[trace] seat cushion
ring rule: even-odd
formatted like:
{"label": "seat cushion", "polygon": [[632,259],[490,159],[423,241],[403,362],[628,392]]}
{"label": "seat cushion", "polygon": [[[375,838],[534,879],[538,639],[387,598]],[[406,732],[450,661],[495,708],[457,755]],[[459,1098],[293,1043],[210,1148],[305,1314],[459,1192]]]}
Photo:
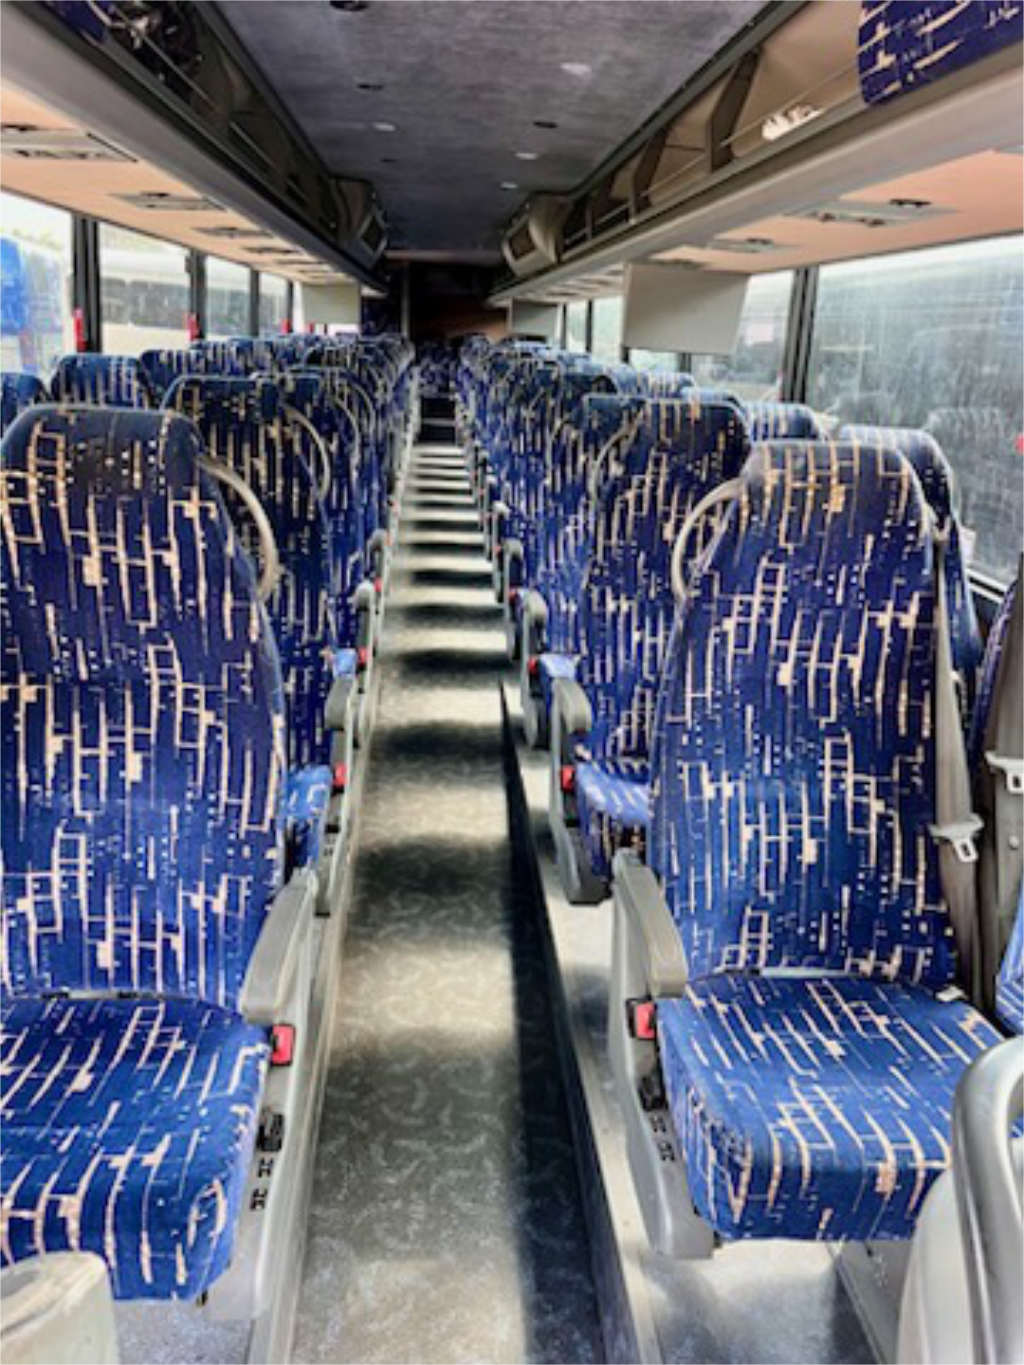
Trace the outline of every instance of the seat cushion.
{"label": "seat cushion", "polygon": [[722,974],[696,981],[681,998],[657,1004],[663,1072],[674,1126],[685,1156],[690,1194],[701,1216],[725,1237],[788,1237],[829,1240],[909,1237],[931,1181],[949,1164],[953,1091],[968,1062],[999,1039],[993,1027],[965,1002],[942,1003],[921,988],[848,977],[759,977]]}
{"label": "seat cushion", "polygon": [[332,775],[330,767],[319,765],[294,770],[288,774],[284,809],[289,869],[309,866],[315,869],[320,857],[332,788]]}
{"label": "seat cushion", "polygon": [[548,652],[541,655],[539,659],[539,677],[545,706],[550,714],[553,702],[555,684],[559,679],[574,680],[576,676],[577,658],[573,656],[558,653]]}
{"label": "seat cushion", "polygon": [[1014,1034],[1024,1034],[1024,885],[1022,885],[1015,922],[1001,963],[996,982],[995,1012],[998,1019],[1008,1031]]}
{"label": "seat cushion", "polygon": [[0,1245],[4,1265],[44,1251],[90,1250],[106,1260],[118,1298],[192,1298],[202,1292],[227,1265],[253,1145],[268,1048],[266,1030],[245,1024],[235,1012],[188,1000],[24,998],[7,1001],[2,1014],[2,1156],[0,1160]]}
{"label": "seat cushion", "polygon": [[576,798],[580,826],[593,871],[599,876],[610,877],[612,860],[619,849],[629,846],[642,854],[645,848],[648,820],[649,766],[643,762],[628,763],[622,759],[578,763],[576,770]]}

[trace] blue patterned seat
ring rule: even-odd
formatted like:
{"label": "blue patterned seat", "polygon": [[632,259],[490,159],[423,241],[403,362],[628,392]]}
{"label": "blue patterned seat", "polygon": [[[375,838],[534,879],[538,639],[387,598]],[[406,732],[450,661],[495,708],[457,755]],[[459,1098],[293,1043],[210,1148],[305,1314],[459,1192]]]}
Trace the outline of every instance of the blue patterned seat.
{"label": "blue patterned seat", "polygon": [[[607,479],[596,503],[592,549],[582,579],[579,652],[575,673],[593,712],[591,729],[575,744],[577,818],[592,873],[607,880],[615,850],[625,846],[643,847],[650,740],[662,663],[675,610],[670,574],[673,547],[689,512],[713,488],[738,474],[749,447],[740,411],[730,404],[700,402],[694,390],[691,401],[651,400],[645,403],[622,467]],[[707,524],[693,533],[686,561],[698,556],[711,528]],[[581,788],[580,767],[587,767],[587,778]]]}
{"label": "blue patterned seat", "polygon": [[57,365],[51,383],[51,392],[55,401],[63,403],[82,403],[142,409],[158,406],[146,372],[135,357],[84,353],[61,357]]}
{"label": "blue patterned seat", "polygon": [[966,1064],[997,1037],[990,1024],[963,1003],[941,1003],[937,994],[955,980],[956,956],[933,837],[935,751],[931,729],[934,578],[930,519],[909,461],[894,451],[854,444],[778,443],[755,447],[744,470],[741,493],[691,585],[669,647],[655,728],[648,857],[680,936],[690,984],[680,999],[657,1001],[663,1079],[692,1197],[703,1217],[724,1237],[907,1237],[928,1185],[947,1163],[952,1093]]}
{"label": "blue patterned seat", "polygon": [[7,429],[18,415],[28,407],[49,402],[49,395],[45,386],[35,375],[21,372],[4,372],[0,377],[0,436]]}
{"label": "blue patterned seat", "polygon": [[650,370],[638,372],[638,391],[646,396],[665,398],[678,398],[684,396],[687,391],[697,386],[696,381],[690,373],[684,371]]}
{"label": "blue patterned seat", "polygon": [[[262,505],[275,534],[282,576],[266,603],[278,647],[288,707],[287,750],[290,770],[327,762],[330,746],[323,727],[325,704],[333,677],[333,652],[338,645],[335,626],[336,577],[331,561],[331,534],[312,472],[285,422],[280,390],[271,380],[206,375],[182,377],[165,396],[165,406],[192,418],[211,457],[233,469],[246,483]],[[233,513],[241,540],[255,556],[258,542],[251,517],[230,489],[224,498]]]}
{"label": "blue patterned seat", "polygon": [[1016,1034],[1024,1034],[1024,885],[1022,885],[1015,921],[999,971],[996,982],[995,1011],[997,1017],[1007,1030]]}
{"label": "blue patterned seat", "polygon": [[983,753],[985,734],[995,693],[998,671],[1004,645],[1012,618],[1019,584],[1015,579],[1005,593],[989,631],[982,659],[970,730],[968,746],[969,761],[972,771],[977,772],[984,760]]}
{"label": "blue patterned seat", "polygon": [[332,365],[309,365],[320,377],[332,401],[342,409],[358,432],[359,483],[367,573],[379,578],[383,571],[383,550],[376,547],[386,534],[388,525],[388,492],[378,412],[371,393],[353,370]]}
{"label": "blue patterned seat", "polygon": [[[86,1248],[105,1258],[118,1297],[195,1297],[227,1264],[251,1152],[268,1045],[266,1030],[245,1024],[237,1009],[245,972],[283,871],[283,705],[280,672],[251,569],[201,459],[202,446],[192,425],[168,413],[45,407],[22,414],[3,438],[0,483],[2,579],[3,1001],[0,1247],[4,1263],[43,1251]],[[55,991],[103,998],[51,998]]]}
{"label": "blue patterned seat", "polygon": [[961,528],[956,512],[955,478],[947,460],[934,438],[926,432],[909,428],[894,428],[848,425],[841,428],[838,439],[872,447],[881,446],[896,450],[906,456],[920,480],[925,499],[940,526],[947,529],[948,538],[944,551],[944,564],[953,661],[958,681],[958,692],[965,729],[969,729],[974,712],[983,648],[974,606],[967,563],[962,550]]}
{"label": "blue patterned seat", "polygon": [[753,443],[775,439],[819,439],[825,435],[821,429],[811,409],[802,404],[768,401],[748,401],[742,405],[748,422],[750,438]]}
{"label": "blue patterned seat", "polygon": [[204,373],[205,359],[201,352],[194,349],[187,350],[167,348],[146,350],[140,354],[139,361],[147,376],[153,390],[161,399],[175,379],[187,374]]}

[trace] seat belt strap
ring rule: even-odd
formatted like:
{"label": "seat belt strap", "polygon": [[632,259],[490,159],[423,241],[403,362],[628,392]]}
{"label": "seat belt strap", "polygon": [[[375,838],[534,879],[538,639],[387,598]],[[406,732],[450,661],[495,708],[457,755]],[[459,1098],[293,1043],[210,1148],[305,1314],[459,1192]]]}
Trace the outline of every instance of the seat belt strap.
{"label": "seat belt strap", "polygon": [[940,878],[958,952],[961,982],[970,999],[979,1000],[981,979],[978,947],[977,874],[978,850],[976,840],[984,825],[972,808],[970,776],[953,664],[945,564],[948,524],[946,530],[934,529],[934,662],[933,715],[935,742],[936,821],[929,829],[938,844]]}

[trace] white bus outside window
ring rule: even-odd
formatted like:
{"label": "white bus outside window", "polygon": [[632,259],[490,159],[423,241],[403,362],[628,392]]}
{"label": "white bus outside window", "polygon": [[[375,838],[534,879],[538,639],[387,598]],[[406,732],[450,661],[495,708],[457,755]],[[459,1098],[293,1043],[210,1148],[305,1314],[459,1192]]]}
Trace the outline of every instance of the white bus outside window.
{"label": "white bus outside window", "polygon": [[619,363],[623,317],[623,300],[621,295],[596,298],[593,305],[592,339],[591,352],[595,359],[611,363]]}
{"label": "white bus outside window", "polygon": [[739,323],[735,348],[730,355],[693,354],[692,373],[700,387],[727,389],[742,401],[774,400],[780,397],[783,362],[793,271],[753,276],[749,282]]}
{"label": "white bus outside window", "polygon": [[181,246],[110,224],[100,223],[99,228],[100,289],[103,350],[110,354],[137,355],[148,349],[180,349],[188,344],[189,279],[187,250]]}
{"label": "white bus outside window", "polygon": [[571,352],[584,352],[586,348],[586,315],[587,305],[586,301],[570,302],[566,307],[566,349]]}
{"label": "white bus outside window", "polygon": [[975,569],[1003,583],[1015,573],[1024,527],[1022,349],[1024,342],[1024,257],[1020,236],[1010,236],[829,265],[820,270],[808,376],[808,400],[834,423],[855,422],[922,428],[932,433],[952,465],[958,484],[960,514]]}
{"label": "white bus outside window", "polygon": [[641,348],[630,348],[629,357],[629,364],[638,371],[669,371],[674,372],[678,370],[678,356],[676,352],[668,351],[654,351]]}
{"label": "white bus outside window", "polygon": [[259,273],[259,331],[261,335],[275,335],[280,333],[281,326],[287,315],[287,305],[288,283],[284,278],[274,275]]}
{"label": "white bus outside window", "polygon": [[72,221],[70,213],[14,194],[0,193],[0,333],[3,339],[0,366],[5,371],[26,371],[48,381],[59,357],[74,349],[72,290]]}
{"label": "white bus outside window", "polygon": [[242,265],[214,257],[208,257],[206,263],[206,311],[205,334],[207,338],[224,338],[234,336],[247,336],[250,332],[249,303],[249,269]]}

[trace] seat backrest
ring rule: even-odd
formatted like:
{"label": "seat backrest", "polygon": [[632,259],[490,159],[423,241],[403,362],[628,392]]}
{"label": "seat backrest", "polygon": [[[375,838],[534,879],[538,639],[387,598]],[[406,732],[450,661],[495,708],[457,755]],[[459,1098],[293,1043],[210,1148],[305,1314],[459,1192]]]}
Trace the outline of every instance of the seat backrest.
{"label": "seat backrest", "polygon": [[192,425],[170,413],[46,407],[21,414],[4,438],[0,471],[2,598],[3,983],[6,990],[23,995],[57,990],[134,991],[190,996],[229,1006],[236,1001],[253,946],[282,871],[283,713],[280,672],[250,565],[201,458],[202,445]]}
{"label": "seat backrest", "polygon": [[769,401],[751,401],[743,404],[748,423],[751,442],[778,439],[822,439],[826,434],[820,427],[811,409],[804,404]]}
{"label": "seat backrest", "polygon": [[841,428],[838,439],[872,447],[884,446],[904,453],[919,478],[925,499],[939,526],[948,536],[943,555],[953,661],[958,681],[958,694],[965,731],[969,728],[974,710],[983,648],[963,549],[960,524],[957,515],[956,486],[952,469],[934,438],[926,432],[909,428],[889,428],[848,425]]}
{"label": "seat backrest", "polygon": [[[236,472],[260,501],[273,529],[280,562],[280,579],[266,603],[280,655],[288,710],[287,753],[291,768],[327,761],[323,728],[323,708],[330,684],[329,650],[337,644],[335,624],[336,581],[331,560],[331,532],[315,483],[316,475],[303,458],[299,436],[285,424],[280,391],[272,380],[218,376],[187,376],[175,381],[165,398],[165,406],[184,414],[196,424],[210,456]],[[224,497],[244,546],[257,555],[257,531],[245,506],[229,488]]]}
{"label": "seat backrest", "polygon": [[145,370],[135,357],[82,353],[62,357],[57,364],[51,383],[52,396],[57,403],[81,403],[130,408],[150,408],[158,405]]}
{"label": "seat backrest", "polygon": [[140,354],[139,361],[149,380],[154,393],[162,397],[175,379],[185,374],[202,373],[205,367],[205,359],[201,352],[191,349],[168,349],[149,349]]}
{"label": "seat backrest", "polygon": [[683,371],[653,370],[640,370],[638,374],[638,388],[641,393],[651,397],[681,397],[689,390],[697,387],[696,381],[692,375]]}
{"label": "seat backrest", "polygon": [[934,577],[930,519],[913,468],[897,451],[849,444],[792,442],[755,446],[742,474],[742,489],[687,594],[669,647],[653,742],[650,862],[663,885],[695,979],[713,972],[783,967],[878,974],[943,986],[955,977],[955,949],[929,826],[935,819],[932,718]]}
{"label": "seat backrest", "polygon": [[28,407],[48,402],[49,395],[45,386],[40,379],[34,375],[22,372],[4,372],[0,377],[0,434],[2,434],[20,413]]}
{"label": "seat backrest", "polygon": [[[619,468],[605,480],[595,504],[592,544],[582,580],[578,677],[590,701],[595,720],[586,745],[590,758],[647,759],[662,663],[675,610],[671,581],[671,562],[675,542],[691,509],[716,486],[737,475],[750,449],[742,416],[734,405],[714,402],[702,404],[695,395],[692,402],[649,400],[642,405],[632,440]],[[690,538],[688,556],[699,554],[708,530],[699,527]]]}

